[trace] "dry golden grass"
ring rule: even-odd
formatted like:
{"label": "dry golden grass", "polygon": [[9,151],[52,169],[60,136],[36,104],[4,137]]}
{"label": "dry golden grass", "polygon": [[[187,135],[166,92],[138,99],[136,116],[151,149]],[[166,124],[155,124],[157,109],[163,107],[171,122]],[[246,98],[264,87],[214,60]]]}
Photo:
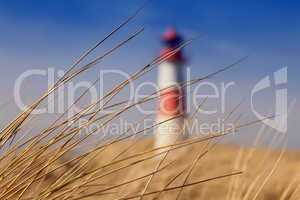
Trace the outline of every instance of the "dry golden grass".
{"label": "dry golden grass", "polygon": [[[202,180],[206,180],[220,175],[229,174],[234,171],[242,170],[247,158],[254,150],[253,155],[247,162],[242,174],[235,176],[209,181],[188,187],[184,188],[181,195],[181,199],[252,199],[270,172],[280,155],[280,150],[273,150],[253,148],[243,148],[236,145],[231,145],[219,144],[214,147],[198,161],[192,172],[187,184]],[[118,171],[107,177],[103,177],[102,181],[95,181],[89,184],[88,188],[82,189],[82,194],[89,194],[110,187],[121,185],[115,189],[108,190],[114,194],[102,196],[101,199],[124,199],[137,196],[131,199],[139,199],[138,195],[141,194],[147,183],[150,176],[145,177],[129,184],[121,186],[122,183],[142,177],[149,174],[155,170],[162,157],[162,155],[136,165],[132,165],[128,168]],[[181,149],[175,150],[169,154],[162,164],[162,168],[171,163],[171,165],[165,169],[156,173],[147,188],[146,194],[150,193],[152,195],[146,195],[143,199],[153,199],[158,196],[159,192],[175,177],[183,171],[181,175],[168,186],[170,188],[183,185],[184,181],[193,162],[198,153],[203,153],[204,144],[195,144]],[[298,199],[297,193],[293,194],[297,188],[298,184],[299,161],[300,152],[284,152],[283,156],[271,177],[264,186],[257,197],[257,199],[273,200],[274,199]],[[116,156],[119,159],[125,158],[138,152],[149,151],[152,147],[152,139],[143,139],[135,143],[134,148],[128,148],[132,145],[133,141],[127,141],[110,147],[99,156],[94,158],[90,164],[84,169],[89,171],[112,162]],[[120,168],[141,159],[140,157],[135,159],[125,161],[111,168],[109,167],[96,174],[99,175],[108,173],[112,170]],[[180,189],[166,191],[160,194],[160,199],[176,199]],[[125,150],[127,150],[120,157],[119,153]],[[87,199],[97,199],[97,197],[93,196]],[[53,176],[61,176],[57,174]]]}
{"label": "dry golden grass", "polygon": [[[253,199],[258,190],[259,194],[254,198],[267,200],[276,199],[298,199],[300,194],[296,191],[298,186],[299,162],[300,152],[284,152],[281,159],[263,188],[259,190],[263,183],[270,174],[282,152],[278,150],[272,150],[261,148],[243,148],[236,145],[220,144],[211,147],[207,153],[207,144],[197,143],[173,150],[164,158],[165,153],[167,149],[152,151],[153,139],[138,139],[125,141],[111,145],[97,156],[93,155],[91,160],[84,167],[78,168],[88,161],[84,159],[79,162],[72,162],[46,176],[42,183],[38,181],[32,185],[24,195],[24,199],[30,199],[55,183],[61,183],[65,180],[61,178],[72,171],[71,179],[83,174],[84,176],[73,183],[65,186],[44,199],[51,199],[56,196],[56,199],[140,199],[140,194],[144,193],[143,199],[176,199],[181,189],[180,199],[226,199],[230,200],[243,199]],[[242,174],[211,180],[209,179],[243,170]],[[66,157],[55,162],[51,168],[60,166],[70,158]],[[204,182],[182,188],[182,186],[204,180]],[[192,167],[198,154],[200,159]],[[40,158],[38,162],[46,161],[46,158]],[[65,192],[72,189],[71,193]],[[152,174],[151,181],[147,186]],[[89,181],[82,185],[85,180]],[[159,169],[156,167],[161,163]]]}

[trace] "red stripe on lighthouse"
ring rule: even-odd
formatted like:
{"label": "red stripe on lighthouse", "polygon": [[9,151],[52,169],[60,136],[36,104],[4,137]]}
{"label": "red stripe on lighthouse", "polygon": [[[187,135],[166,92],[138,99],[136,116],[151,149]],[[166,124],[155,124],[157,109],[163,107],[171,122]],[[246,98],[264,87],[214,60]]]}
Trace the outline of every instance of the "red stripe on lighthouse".
{"label": "red stripe on lighthouse", "polygon": [[164,90],[160,93],[159,104],[159,114],[164,115],[170,116],[174,116],[185,113],[184,112],[184,96],[181,88],[170,88]]}

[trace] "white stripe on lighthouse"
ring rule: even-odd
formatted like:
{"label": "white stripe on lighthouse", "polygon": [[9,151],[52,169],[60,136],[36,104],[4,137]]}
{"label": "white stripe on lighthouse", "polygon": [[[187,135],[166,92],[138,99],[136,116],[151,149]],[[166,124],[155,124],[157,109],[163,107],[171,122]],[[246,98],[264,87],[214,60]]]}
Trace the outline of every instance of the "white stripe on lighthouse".
{"label": "white stripe on lighthouse", "polygon": [[182,67],[180,63],[177,63],[166,61],[162,63],[161,63],[158,68],[158,87],[161,89],[176,85],[181,82],[180,77],[178,73],[178,69]]}

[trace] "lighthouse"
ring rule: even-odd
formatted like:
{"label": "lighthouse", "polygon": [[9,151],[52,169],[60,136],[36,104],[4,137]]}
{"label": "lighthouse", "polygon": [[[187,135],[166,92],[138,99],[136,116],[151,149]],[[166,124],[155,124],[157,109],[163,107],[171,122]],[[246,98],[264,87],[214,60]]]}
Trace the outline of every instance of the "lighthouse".
{"label": "lighthouse", "polygon": [[157,78],[159,91],[159,101],[157,115],[157,120],[158,126],[157,131],[155,135],[155,147],[160,147],[172,144],[178,140],[182,139],[184,137],[183,132],[185,109],[185,104],[184,106],[185,98],[184,90],[180,84],[183,80],[184,68],[184,60],[182,51],[173,51],[182,43],[183,39],[176,31],[174,28],[169,28],[162,36],[161,41],[162,39],[163,48],[160,53],[161,57],[164,61],[158,65],[158,74]]}

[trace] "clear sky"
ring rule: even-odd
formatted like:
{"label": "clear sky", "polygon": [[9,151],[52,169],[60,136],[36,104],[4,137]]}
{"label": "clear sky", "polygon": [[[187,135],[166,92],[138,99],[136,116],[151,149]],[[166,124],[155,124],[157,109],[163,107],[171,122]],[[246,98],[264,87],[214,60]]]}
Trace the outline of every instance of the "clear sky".
{"label": "clear sky", "polygon": [[[244,56],[249,55],[251,56],[237,68],[220,76],[219,80],[234,81],[239,84],[238,92],[232,95],[237,102],[242,92],[246,91],[262,78],[285,66],[288,66],[288,77],[289,103],[296,99],[296,105],[289,120],[291,146],[296,147],[300,145],[298,133],[299,109],[299,100],[300,70],[299,66],[300,56],[300,2],[295,0],[282,1],[274,0],[249,1],[185,0],[152,0],[135,19],[109,42],[104,45],[104,49],[115,42],[120,40],[141,27],[145,27],[145,31],[137,38],[119,52],[102,63],[98,68],[116,68],[131,72],[136,70],[156,55],[160,47],[159,38],[162,31],[168,26],[174,26],[187,38],[204,35],[191,44],[185,51],[188,59],[188,64],[191,68],[195,77],[211,72]],[[0,82],[1,102],[4,102],[10,98],[15,79],[26,69],[54,67],[58,69],[66,69],[79,54],[100,39],[114,27],[120,23],[135,11],[144,2],[140,0],[42,0],[0,0],[0,63],[1,73]],[[39,85],[32,85],[26,89],[39,89]],[[156,74],[152,72],[147,79],[154,79]],[[262,101],[265,105],[269,105],[267,101]],[[96,54],[101,52],[101,48]]]}

